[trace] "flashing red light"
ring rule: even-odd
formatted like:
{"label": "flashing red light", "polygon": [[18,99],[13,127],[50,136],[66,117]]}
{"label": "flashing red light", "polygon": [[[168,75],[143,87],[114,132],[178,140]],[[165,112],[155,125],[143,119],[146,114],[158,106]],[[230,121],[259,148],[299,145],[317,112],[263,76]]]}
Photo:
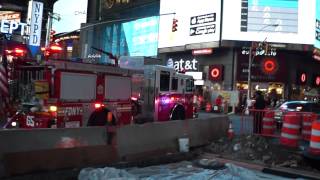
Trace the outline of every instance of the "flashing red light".
{"label": "flashing red light", "polygon": [[24,56],[26,52],[24,49],[19,48],[15,48],[11,50],[5,50],[7,55],[10,55],[20,57]]}
{"label": "flashing red light", "polygon": [[99,103],[95,103],[95,105],[94,105],[96,109],[99,109],[104,106],[103,104]]}
{"label": "flashing red light", "polygon": [[131,100],[136,101],[139,99],[136,97],[131,97]]}
{"label": "flashing red light", "polygon": [[55,52],[59,52],[63,50],[61,46],[57,45],[51,45],[50,48],[51,51]]}

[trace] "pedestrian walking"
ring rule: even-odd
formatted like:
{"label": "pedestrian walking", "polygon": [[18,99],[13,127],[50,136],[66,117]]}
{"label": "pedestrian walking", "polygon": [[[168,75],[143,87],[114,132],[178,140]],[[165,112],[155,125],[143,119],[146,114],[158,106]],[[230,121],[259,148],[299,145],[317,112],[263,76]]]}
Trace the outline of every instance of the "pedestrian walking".
{"label": "pedestrian walking", "polygon": [[253,116],[254,114],[253,128],[253,132],[259,134],[262,132],[262,121],[264,114],[264,110],[266,106],[266,103],[263,96],[261,91],[257,91],[256,93],[254,107],[254,111]]}

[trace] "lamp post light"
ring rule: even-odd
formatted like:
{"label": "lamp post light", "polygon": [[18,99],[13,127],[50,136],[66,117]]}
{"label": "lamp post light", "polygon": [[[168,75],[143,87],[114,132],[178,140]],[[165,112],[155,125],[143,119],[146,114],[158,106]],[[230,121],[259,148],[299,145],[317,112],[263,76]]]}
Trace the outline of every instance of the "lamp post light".
{"label": "lamp post light", "polygon": [[[264,41],[261,44],[260,42],[258,47],[255,47],[252,45],[254,44],[252,41],[250,48],[249,47],[249,51],[248,74],[248,82],[247,99],[246,114],[249,114],[249,105],[250,107],[252,103],[251,102],[251,73],[252,63],[256,55],[256,52],[259,47],[261,47],[262,44],[266,42],[267,36]],[[270,26],[275,27],[280,26],[277,24],[270,24],[263,26],[258,32],[258,33],[265,29],[266,28]],[[253,49],[255,48],[255,54],[253,54]]]}

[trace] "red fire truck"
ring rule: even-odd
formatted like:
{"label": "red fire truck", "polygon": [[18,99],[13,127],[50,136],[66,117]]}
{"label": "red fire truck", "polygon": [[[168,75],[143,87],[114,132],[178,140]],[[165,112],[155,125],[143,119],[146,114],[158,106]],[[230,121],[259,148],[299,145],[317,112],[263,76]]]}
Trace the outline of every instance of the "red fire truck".
{"label": "red fire truck", "polygon": [[113,66],[56,60],[48,60],[45,65],[19,65],[14,71],[17,84],[16,93],[23,102],[34,102],[32,103],[22,103],[22,107],[27,107],[25,113],[19,113],[10,119],[11,125],[26,128],[44,128],[55,127],[59,128],[66,127],[97,126],[110,124],[115,125],[128,124],[132,121],[131,82],[131,75],[134,71]]}
{"label": "red fire truck", "polygon": [[14,74],[14,78],[17,83],[16,94],[23,102],[29,102],[20,104],[26,109],[10,118],[10,125],[15,127],[28,128],[49,128],[53,127],[62,128],[88,126],[119,125],[130,124],[134,118],[137,122],[174,120],[192,118],[194,114],[193,101],[193,80],[191,76],[178,73],[172,68],[156,65],[149,65],[145,66],[143,71],[129,69],[117,67],[113,65],[105,65],[86,63],[58,60],[49,60],[43,65],[20,65],[15,67]]}
{"label": "red fire truck", "polygon": [[[185,74],[178,73],[172,68],[167,67],[158,65],[145,65],[143,70],[141,74],[133,74],[133,89],[138,90],[142,90],[138,93],[132,93],[140,96],[133,96],[138,102],[141,107],[139,113],[135,118],[138,122],[153,121],[157,121],[180,120],[193,118],[195,111],[193,101],[194,86],[193,81],[193,77]],[[135,87],[140,86],[140,89]]]}

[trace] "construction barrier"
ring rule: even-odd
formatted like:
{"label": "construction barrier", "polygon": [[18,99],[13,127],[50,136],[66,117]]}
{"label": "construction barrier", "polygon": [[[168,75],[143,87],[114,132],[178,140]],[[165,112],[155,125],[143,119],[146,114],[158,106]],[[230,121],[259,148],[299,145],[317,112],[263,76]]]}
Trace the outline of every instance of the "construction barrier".
{"label": "construction barrier", "polygon": [[284,120],[281,131],[280,143],[285,146],[292,147],[297,147],[300,133],[301,123],[301,119],[299,113],[293,112],[289,112],[285,114],[284,119]]}
{"label": "construction barrier", "polygon": [[302,130],[301,134],[302,138],[303,139],[307,141],[311,140],[310,139],[311,133],[311,128],[312,130],[311,126],[313,121],[316,120],[317,117],[316,114],[312,113],[302,113]]}
{"label": "construction barrier", "polygon": [[309,153],[313,155],[319,156],[320,154],[320,121],[314,121],[312,124],[312,129],[311,133],[310,144]]}
{"label": "construction barrier", "polygon": [[272,111],[266,111],[268,112],[264,113],[264,116],[262,120],[262,134],[265,135],[273,135],[275,131],[275,127],[274,112]]}
{"label": "construction barrier", "polygon": [[143,160],[147,158],[163,155],[178,151],[178,138],[189,138],[189,143],[190,147],[197,147],[205,145],[214,140],[217,140],[226,135],[229,120],[227,116],[221,116],[217,117],[211,116],[196,119],[189,119],[181,121],[174,121],[127,125],[119,127],[89,127],[83,128],[31,129],[0,130],[0,138],[2,142],[0,145],[0,178],[16,175],[42,171],[52,171],[60,169],[78,168],[82,167],[103,165],[118,162],[122,159],[128,161]]}

